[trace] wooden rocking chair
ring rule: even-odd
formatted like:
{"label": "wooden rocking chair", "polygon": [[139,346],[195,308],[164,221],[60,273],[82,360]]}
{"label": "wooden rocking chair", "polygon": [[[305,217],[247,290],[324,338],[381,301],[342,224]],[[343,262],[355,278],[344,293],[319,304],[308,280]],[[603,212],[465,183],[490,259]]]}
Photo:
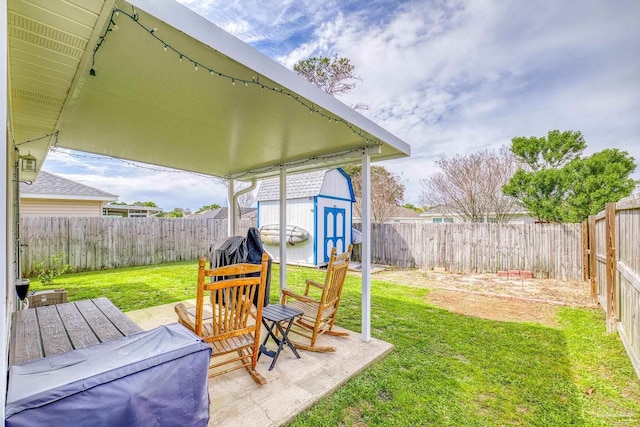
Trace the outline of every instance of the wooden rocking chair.
{"label": "wooden rocking chair", "polygon": [[[290,306],[302,310],[303,314],[296,322],[295,327],[291,329],[290,333],[296,334],[311,340],[309,345],[291,340],[297,348],[308,351],[327,352],[336,351],[334,346],[316,346],[317,339],[323,334],[335,336],[348,336],[347,332],[333,330],[352,250],[351,244],[345,253],[336,256],[335,246],[332,250],[324,283],[322,284],[307,279],[304,295],[297,294],[287,289],[282,290],[281,304]],[[321,295],[319,299],[314,299],[310,294],[311,287],[321,289]]]}
{"label": "wooden rocking chair", "polygon": [[[268,262],[268,254],[264,252],[261,264],[236,264],[207,270],[205,257],[199,259],[197,294],[195,314],[182,303],[176,305],[175,310],[179,318],[179,322],[199,336],[213,348],[211,365],[209,378],[227,373],[244,367],[258,384],[265,384],[266,380],[255,369],[259,353],[262,312],[264,303]],[[253,306],[254,295],[258,295],[257,306]],[[209,293],[210,297],[205,304],[205,293]],[[237,357],[229,356],[235,352],[239,353]],[[214,278],[218,280],[211,282],[206,278]]]}

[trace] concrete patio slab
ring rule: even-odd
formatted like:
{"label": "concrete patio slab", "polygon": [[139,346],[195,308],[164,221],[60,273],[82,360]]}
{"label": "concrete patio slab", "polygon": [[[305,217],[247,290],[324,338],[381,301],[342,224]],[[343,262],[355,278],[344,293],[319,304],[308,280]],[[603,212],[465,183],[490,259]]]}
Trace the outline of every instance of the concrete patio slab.
{"label": "concrete patio slab", "polygon": [[[341,386],[350,378],[383,357],[393,349],[392,345],[380,340],[373,339],[369,342],[362,342],[360,333],[350,332],[349,337],[321,337],[322,344],[336,346],[336,353],[319,353],[299,351],[301,358],[297,359],[291,350],[285,347],[272,371],[268,370],[272,359],[263,355],[258,362],[257,370],[265,377],[267,384],[262,386],[256,384],[244,370],[238,370],[209,380],[209,392],[211,407],[210,425],[229,427],[236,426],[280,426]],[[173,308],[175,303],[124,313],[147,331],[163,324],[174,323],[178,320]],[[271,339],[267,346],[271,349],[276,348]],[[188,300],[186,304],[193,305],[196,300]]]}

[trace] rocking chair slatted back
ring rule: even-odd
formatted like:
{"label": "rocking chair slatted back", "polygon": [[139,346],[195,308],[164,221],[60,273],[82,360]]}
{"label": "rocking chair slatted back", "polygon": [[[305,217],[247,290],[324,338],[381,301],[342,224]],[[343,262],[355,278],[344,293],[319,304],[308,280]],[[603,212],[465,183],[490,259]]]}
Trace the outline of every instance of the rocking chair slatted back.
{"label": "rocking chair slatted back", "polygon": [[321,299],[321,304],[325,306],[329,306],[339,302],[341,295],[349,264],[350,251],[344,253],[339,255],[335,255],[335,248],[333,248],[332,253],[336,257],[330,260],[330,265],[327,270],[327,274],[325,278],[323,293]]}
{"label": "rocking chair slatted back", "polygon": [[[346,336],[347,332],[334,330],[334,325],[347,273],[352,250],[351,244],[345,253],[337,255],[335,246],[332,250],[325,278],[324,285],[307,279],[304,295],[299,295],[287,289],[282,290],[281,304],[289,305],[303,311],[303,315],[296,322],[296,328],[291,329],[291,333],[296,334],[310,340],[310,344],[295,342],[296,347],[304,350],[328,352],[336,349],[331,346],[317,346],[316,342],[320,335],[325,334],[336,336]],[[310,293],[311,287],[321,289],[320,298],[313,298]]]}
{"label": "rocking chair slatted back", "polygon": [[[245,277],[247,278],[227,279],[222,281],[210,283],[205,283],[203,287],[203,292],[210,292],[210,301],[213,312],[210,321],[213,333],[216,337],[221,335],[230,331],[236,331],[240,332],[244,327],[247,333],[252,327],[246,327],[250,317],[253,305],[252,303],[254,295],[258,292],[261,284],[260,277]],[[203,316],[204,309],[199,313],[196,309],[196,325],[202,326],[204,322],[203,318],[198,316]],[[205,277],[215,277],[210,273],[214,270],[205,270]],[[200,335],[200,331],[196,330],[196,333]],[[215,302],[223,302],[218,304]]]}
{"label": "rocking chair slatted back", "polygon": [[[211,269],[206,269],[206,258],[200,258],[199,263],[195,315],[191,315],[183,304],[176,305],[175,309],[179,317],[179,322],[191,330],[213,348],[212,358],[236,351],[239,356],[235,358],[223,357],[220,363],[210,364],[210,370],[228,364],[234,364],[227,369],[222,370],[216,369],[210,373],[210,378],[244,367],[258,384],[265,384],[265,380],[255,369],[259,352],[262,312],[264,304],[268,263],[268,254],[264,252],[261,264],[237,264]],[[252,304],[257,294],[257,307]]]}

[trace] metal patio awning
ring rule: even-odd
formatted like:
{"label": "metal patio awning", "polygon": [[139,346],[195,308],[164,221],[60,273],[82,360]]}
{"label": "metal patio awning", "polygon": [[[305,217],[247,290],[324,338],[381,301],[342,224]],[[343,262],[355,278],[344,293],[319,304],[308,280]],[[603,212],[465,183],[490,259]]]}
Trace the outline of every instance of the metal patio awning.
{"label": "metal patio awning", "polygon": [[[370,337],[370,255],[369,174],[370,162],[410,156],[408,144],[275,62],[173,0],[7,0],[8,68],[7,133],[20,156],[30,155],[36,158],[38,173],[51,145],[237,180],[250,180],[279,175],[281,184],[281,223],[286,224],[285,190],[286,174],[359,162],[363,166],[362,337],[367,342]],[[17,239],[7,239],[8,254],[15,253]],[[286,285],[286,269],[283,265],[280,280],[281,287]],[[5,188],[12,172],[8,165],[5,169]],[[5,267],[12,264],[13,257],[7,255]],[[286,261],[283,243],[280,259]],[[12,219],[5,218],[9,230]]]}
{"label": "metal patio awning", "polygon": [[11,98],[11,131],[21,153],[29,152],[42,162],[51,145],[239,180],[277,175],[281,165],[294,172],[359,161],[364,147],[372,147],[371,161],[409,156],[410,148],[406,143],[275,62],[173,0],[131,0],[127,2],[108,0],[8,0],[9,61]]}

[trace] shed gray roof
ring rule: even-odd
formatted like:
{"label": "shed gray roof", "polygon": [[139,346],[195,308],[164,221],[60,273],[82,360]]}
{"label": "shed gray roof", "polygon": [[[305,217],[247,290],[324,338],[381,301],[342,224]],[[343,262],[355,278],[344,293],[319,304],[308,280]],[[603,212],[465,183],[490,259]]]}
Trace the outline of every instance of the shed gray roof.
{"label": "shed gray roof", "polygon": [[[292,175],[288,175],[286,181],[286,199],[292,199],[310,197],[320,194],[325,176],[328,170],[321,170],[312,172]],[[262,181],[256,197],[257,201],[279,200],[280,196],[279,191],[279,178],[273,178]]]}
{"label": "shed gray roof", "polygon": [[116,201],[119,196],[62,177],[45,171],[40,170],[37,179],[33,184],[29,185],[23,182],[20,183],[20,191],[21,197],[28,198],[78,199],[85,200]]}

